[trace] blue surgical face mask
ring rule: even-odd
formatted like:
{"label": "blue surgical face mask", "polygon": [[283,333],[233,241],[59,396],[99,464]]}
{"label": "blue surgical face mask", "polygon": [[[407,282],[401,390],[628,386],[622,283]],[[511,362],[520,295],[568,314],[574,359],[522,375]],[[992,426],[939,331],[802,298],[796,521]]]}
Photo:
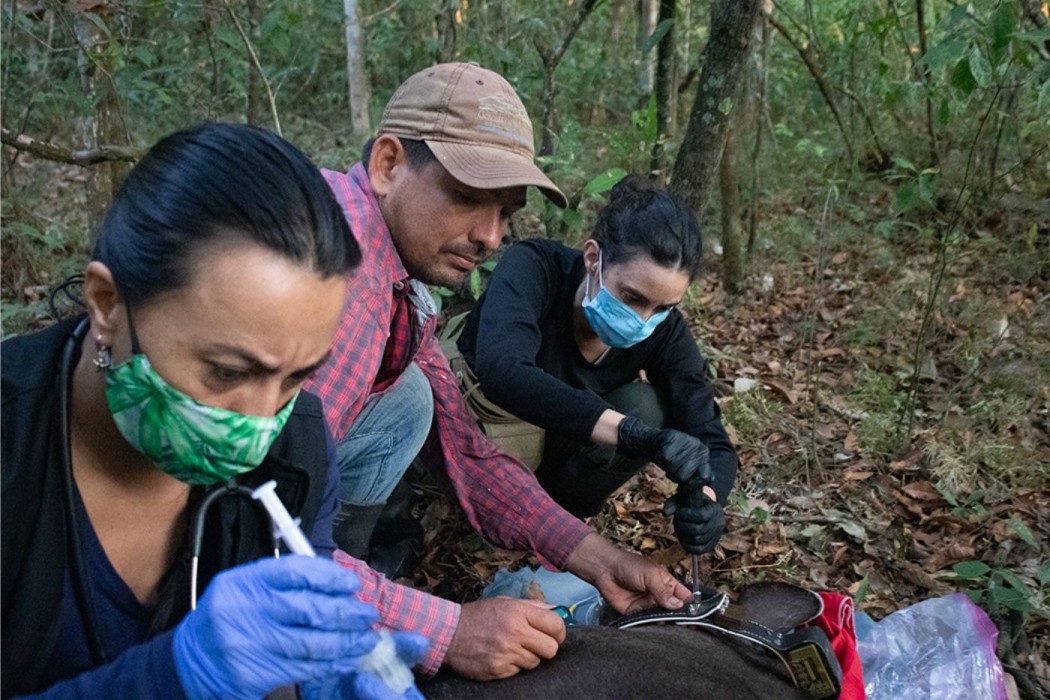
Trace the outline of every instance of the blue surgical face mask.
{"label": "blue surgical face mask", "polygon": [[598,271],[599,290],[593,299],[589,299],[589,274],[586,275],[585,290],[583,305],[585,316],[601,341],[613,348],[628,348],[643,341],[669,316],[669,309],[653,315],[646,321],[625,303],[614,296],[604,285],[602,278],[602,260],[599,252]]}

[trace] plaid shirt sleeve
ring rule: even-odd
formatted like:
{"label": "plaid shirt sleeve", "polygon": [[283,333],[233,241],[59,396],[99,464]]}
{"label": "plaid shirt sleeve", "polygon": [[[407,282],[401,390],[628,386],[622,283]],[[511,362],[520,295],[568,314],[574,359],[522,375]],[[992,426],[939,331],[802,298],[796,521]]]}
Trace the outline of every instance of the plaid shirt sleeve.
{"label": "plaid shirt sleeve", "polygon": [[429,380],[434,394],[436,430],[432,430],[421,452],[422,460],[432,475],[461,505],[471,525],[486,538],[505,549],[530,550],[554,567],[562,568],[571,553],[592,529],[555,503],[525,466],[503,453],[485,437],[467,411],[447,360],[441,352],[436,337],[431,333],[425,337],[415,359]]}
{"label": "plaid shirt sleeve", "polygon": [[396,630],[414,632],[425,636],[430,642],[427,652],[419,666],[424,673],[433,674],[438,670],[446,654],[458,625],[460,605],[411,588],[394,583],[362,562],[337,549],[333,556],[334,561],[345,568],[352,570],[359,578],[361,586],[358,596],[362,601],[375,605],[378,609],[383,626]]}

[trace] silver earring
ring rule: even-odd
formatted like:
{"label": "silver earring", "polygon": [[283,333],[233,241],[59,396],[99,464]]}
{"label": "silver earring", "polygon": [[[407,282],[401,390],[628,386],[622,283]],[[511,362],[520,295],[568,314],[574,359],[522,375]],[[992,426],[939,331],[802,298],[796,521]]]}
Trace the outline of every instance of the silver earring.
{"label": "silver earring", "polygon": [[102,344],[102,335],[96,337],[96,343],[98,347],[93,363],[100,373],[112,366],[111,347]]}

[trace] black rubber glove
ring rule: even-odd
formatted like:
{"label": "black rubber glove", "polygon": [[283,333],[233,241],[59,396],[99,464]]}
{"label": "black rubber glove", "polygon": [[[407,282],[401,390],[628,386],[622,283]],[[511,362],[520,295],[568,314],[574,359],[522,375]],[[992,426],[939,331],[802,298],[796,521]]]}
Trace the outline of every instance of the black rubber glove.
{"label": "black rubber glove", "polygon": [[674,517],[674,531],[683,549],[689,554],[701,554],[712,551],[723,533],[725,524],[723,507],[702,492],[704,483],[695,479],[686,484],[679,485],[677,492],[666,501],[664,508],[665,515]]}
{"label": "black rubber glove", "polygon": [[653,429],[635,416],[627,415],[618,426],[618,440],[617,451],[628,457],[649,459],[663,469],[668,477],[680,485],[698,478],[704,485],[712,480],[708,449],[700,440],[692,436],[673,429]]}

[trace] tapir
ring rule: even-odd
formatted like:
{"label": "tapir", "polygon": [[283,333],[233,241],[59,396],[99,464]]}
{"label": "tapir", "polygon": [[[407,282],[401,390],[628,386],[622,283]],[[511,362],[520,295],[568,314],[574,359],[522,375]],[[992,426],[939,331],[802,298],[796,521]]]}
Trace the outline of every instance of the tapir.
{"label": "tapir", "polygon": [[749,642],[691,627],[679,626],[653,626],[619,629],[608,627],[581,626],[568,628],[566,640],[553,659],[543,662],[536,668],[503,680],[483,682],[469,680],[444,671],[418,685],[425,697],[434,700],[624,700],[666,698],[677,700],[780,700],[809,699],[792,682],[784,665],[764,649]]}

